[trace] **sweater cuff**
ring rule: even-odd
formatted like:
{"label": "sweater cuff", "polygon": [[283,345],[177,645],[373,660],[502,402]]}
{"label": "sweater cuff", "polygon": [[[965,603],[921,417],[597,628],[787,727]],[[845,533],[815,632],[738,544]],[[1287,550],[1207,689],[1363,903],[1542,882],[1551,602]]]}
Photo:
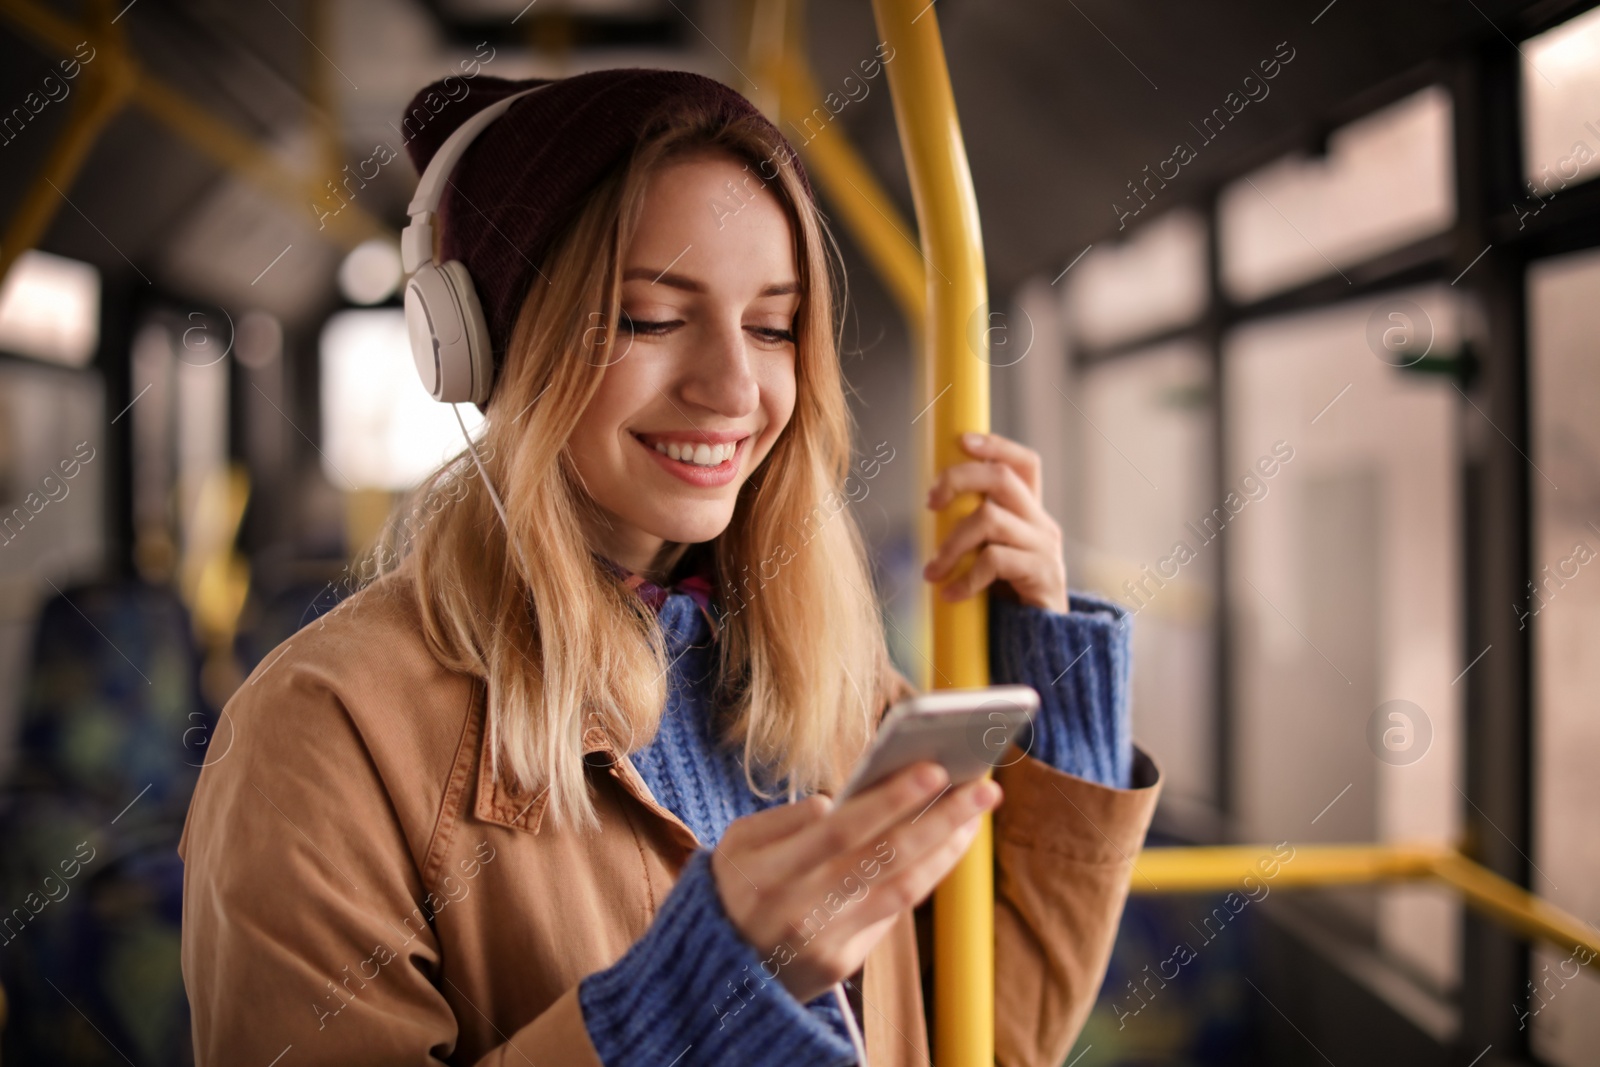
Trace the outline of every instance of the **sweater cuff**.
{"label": "sweater cuff", "polygon": [[1129,788],[1133,758],[1130,709],[1131,615],[1114,602],[1083,594],[1070,594],[1067,614],[1017,602],[998,595],[989,595],[989,645],[991,674],[995,684],[1027,684],[1039,692],[1041,706],[1033,726],[1016,740],[1022,750],[1056,769],[1108,787]]}
{"label": "sweater cuff", "polygon": [[801,1004],[776,978],[779,960],[763,960],[726,916],[710,867],[710,852],[701,848],[689,860],[649,929],[613,966],[585,977],[579,984],[579,1000],[587,1029],[604,1065],[615,1067],[741,1063],[759,1067],[807,1064],[831,1067],[854,1064],[853,1048],[822,1014]]}

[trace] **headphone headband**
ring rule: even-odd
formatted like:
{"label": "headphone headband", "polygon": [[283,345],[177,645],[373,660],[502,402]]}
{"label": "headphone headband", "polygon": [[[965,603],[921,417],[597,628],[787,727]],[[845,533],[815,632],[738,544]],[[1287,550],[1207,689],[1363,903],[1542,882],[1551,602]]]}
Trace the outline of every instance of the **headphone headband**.
{"label": "headphone headband", "polygon": [[426,165],[408,210],[410,221],[401,234],[402,267],[409,277],[405,293],[406,324],[414,361],[425,389],[438,401],[486,403],[492,389],[494,370],[490,336],[469,270],[457,259],[437,266],[434,261],[434,220],[452,172],[476,137],[519,99],[552,84],[548,82],[500,99],[473,114],[448,136]]}
{"label": "headphone headband", "polygon": [[420,178],[416,191],[406,211],[411,220],[402,234],[402,265],[405,273],[413,273],[422,265],[433,261],[433,221],[453,171],[466,151],[481,132],[506,112],[514,101],[547,87],[543,85],[518,92],[493,103],[475,113],[450,134],[433,155]]}

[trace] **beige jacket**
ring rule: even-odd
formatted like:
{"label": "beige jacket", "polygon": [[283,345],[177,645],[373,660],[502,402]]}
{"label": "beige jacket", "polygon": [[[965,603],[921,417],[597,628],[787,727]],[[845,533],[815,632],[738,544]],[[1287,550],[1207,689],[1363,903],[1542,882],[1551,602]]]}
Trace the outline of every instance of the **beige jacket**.
{"label": "beige jacket", "polygon": [[[629,759],[613,750],[598,729],[584,741],[602,831],[590,837],[544,825],[541,799],[508,792],[488,778],[483,681],[447,670],[426,650],[403,566],[273,650],[229,701],[192,800],[179,850],[185,861],[182,970],[191,1005],[198,1065],[495,1065],[600,1067],[576,999],[579,979],[614,963],[645,930],[698,840],[685,824],[656,800]],[[1092,1006],[1111,950],[1130,875],[1159,793],[1157,768],[1139,751],[1133,790],[1113,790],[1070,776],[1027,756],[996,773],[1006,796],[996,815],[997,1062],[1008,1067],[1054,1067],[1062,1062]],[[872,1067],[927,1067],[929,1056],[918,926],[909,910],[868,956],[862,972],[866,1048]],[[884,706],[912,688],[901,676]]]}

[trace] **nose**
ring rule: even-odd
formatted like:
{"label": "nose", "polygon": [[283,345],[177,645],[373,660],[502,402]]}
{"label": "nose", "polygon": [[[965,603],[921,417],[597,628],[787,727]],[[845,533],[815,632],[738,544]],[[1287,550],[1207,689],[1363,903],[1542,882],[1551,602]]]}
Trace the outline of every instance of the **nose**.
{"label": "nose", "polygon": [[729,419],[743,418],[755,410],[760,404],[760,383],[752,363],[749,343],[741,322],[736,319],[725,321],[719,319],[715,324],[707,324],[689,356],[679,381],[679,393],[686,402]]}

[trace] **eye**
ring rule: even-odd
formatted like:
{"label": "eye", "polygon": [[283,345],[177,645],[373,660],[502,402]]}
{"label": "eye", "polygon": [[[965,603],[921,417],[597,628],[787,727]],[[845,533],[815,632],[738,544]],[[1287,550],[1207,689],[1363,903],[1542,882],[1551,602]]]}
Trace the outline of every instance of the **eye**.
{"label": "eye", "polygon": [[634,318],[622,310],[619,314],[619,331],[632,336],[660,336],[683,324],[683,320],[679,319],[660,321],[651,321]]}
{"label": "eye", "polygon": [[770,327],[748,327],[750,331],[766,341],[776,345],[783,344],[796,344],[796,336],[793,330]]}

